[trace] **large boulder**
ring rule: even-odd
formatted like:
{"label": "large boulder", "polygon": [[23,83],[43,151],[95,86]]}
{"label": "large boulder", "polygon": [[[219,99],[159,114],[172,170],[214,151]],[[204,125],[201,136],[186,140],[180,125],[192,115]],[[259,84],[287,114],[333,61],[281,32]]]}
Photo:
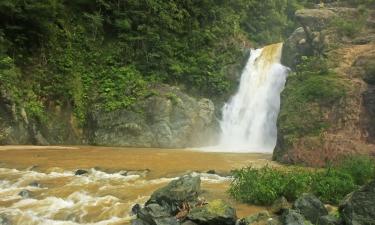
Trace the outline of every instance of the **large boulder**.
{"label": "large boulder", "polygon": [[157,204],[164,208],[167,212],[171,214],[176,215],[179,209],[178,208],[184,203],[189,203],[194,206],[197,201],[200,191],[200,187],[201,181],[199,176],[186,175],[180,178],[169,183],[168,185],[157,190],[151,195],[150,199],[146,202],[146,206],[153,204]]}
{"label": "large boulder", "polygon": [[324,205],[318,198],[311,194],[303,194],[301,197],[296,200],[293,206],[293,208],[299,212],[308,220],[315,224],[318,222],[320,217],[323,216],[328,215],[328,212]]}
{"label": "large boulder", "polygon": [[187,219],[192,221],[200,225],[235,225],[237,217],[236,218],[236,213],[235,209],[230,206],[223,201],[221,200],[215,200],[201,207],[196,207],[191,210],[187,216]]}
{"label": "large boulder", "polygon": [[286,225],[306,225],[305,223],[305,219],[301,214],[294,210],[290,209],[287,210],[286,209],[282,215],[281,219],[283,224]]}
{"label": "large boulder", "polygon": [[346,225],[375,225],[375,180],[370,183],[364,186],[358,190],[348,195],[345,199],[340,205],[339,209],[341,217]]}
{"label": "large boulder", "polygon": [[151,96],[136,103],[132,109],[120,109],[109,112],[103,110],[91,111],[89,118],[89,127],[86,127],[88,140],[89,144],[120,146],[151,147],[176,148],[189,147],[213,143],[218,129],[218,123],[215,114],[215,107],[212,101],[206,98],[198,99],[189,96],[181,91],[180,88],[163,85],[155,90],[156,94]]}
{"label": "large boulder", "polygon": [[236,222],[236,225],[248,225],[257,224],[261,223],[266,224],[270,217],[269,213],[267,211],[263,211],[256,214],[240,219]]}

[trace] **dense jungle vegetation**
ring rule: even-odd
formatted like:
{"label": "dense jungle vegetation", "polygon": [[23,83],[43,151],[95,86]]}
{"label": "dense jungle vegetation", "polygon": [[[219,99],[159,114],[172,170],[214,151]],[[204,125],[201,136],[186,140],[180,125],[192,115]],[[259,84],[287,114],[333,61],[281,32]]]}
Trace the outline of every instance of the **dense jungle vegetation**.
{"label": "dense jungle vegetation", "polygon": [[[131,107],[136,101],[153,94],[151,86],[160,83],[166,83],[179,86],[192,94],[214,98],[226,95],[234,88],[234,78],[228,75],[232,66],[242,59],[245,47],[254,47],[281,41],[296,27],[293,16],[296,9],[315,2],[310,0],[236,0],[232,1],[210,0],[199,1],[191,0],[186,1],[176,0],[171,1],[155,0],[77,0],[73,1],[59,0],[2,0],[0,4],[0,79],[1,97],[10,99],[23,106],[29,116],[42,120],[46,105],[52,101],[56,104],[72,106],[77,117],[84,121],[88,107],[95,106],[109,110]],[[372,3],[368,0],[363,3]]]}

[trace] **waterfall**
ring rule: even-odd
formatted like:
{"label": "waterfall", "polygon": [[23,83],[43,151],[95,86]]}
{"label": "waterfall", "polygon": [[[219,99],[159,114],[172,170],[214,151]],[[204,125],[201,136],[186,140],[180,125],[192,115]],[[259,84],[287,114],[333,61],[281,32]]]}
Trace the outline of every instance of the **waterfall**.
{"label": "waterfall", "polygon": [[218,151],[231,152],[272,152],[276,145],[277,135],[277,129],[276,124],[280,106],[280,96],[285,84],[288,72],[288,68],[280,64],[282,48],[282,43],[267,46],[262,49],[252,50],[245,68],[242,73],[239,88],[237,92],[223,108],[222,112],[223,116],[220,123],[221,129],[221,135],[219,145],[212,148]]}

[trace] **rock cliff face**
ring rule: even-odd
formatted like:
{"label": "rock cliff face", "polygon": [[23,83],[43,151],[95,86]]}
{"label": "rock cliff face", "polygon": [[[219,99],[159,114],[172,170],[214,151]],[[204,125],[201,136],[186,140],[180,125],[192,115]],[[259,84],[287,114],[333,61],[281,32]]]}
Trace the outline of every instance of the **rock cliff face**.
{"label": "rock cliff face", "polygon": [[[374,154],[375,149],[374,142],[374,119],[375,92],[373,76],[374,72],[375,43],[374,30],[368,21],[372,21],[374,13],[370,10],[367,14],[351,8],[337,8],[305,9],[296,12],[296,17],[302,27],[297,29],[286,42],[283,52],[283,63],[294,69],[301,63],[301,59],[305,56],[318,56],[328,63],[329,73],[334,73],[333,80],[337,87],[345,87],[345,94],[330,104],[326,104],[315,99],[306,105],[310,112],[314,109],[316,113],[312,115],[313,121],[325,124],[318,131],[290,138],[290,132],[288,121],[293,120],[294,115],[286,115],[287,110],[291,101],[284,101],[288,99],[293,99],[293,92],[289,91],[296,83],[303,84],[303,82],[288,82],[285,91],[282,96],[280,117],[278,121],[279,135],[278,144],[274,154],[274,159],[288,163],[301,163],[314,166],[322,166],[344,155],[353,153]],[[353,23],[357,18],[369,15],[363,28],[350,35],[345,35],[346,28],[336,22]],[[303,124],[309,119],[307,115],[301,116]],[[323,83],[315,82],[317,90]],[[296,74],[289,79],[299,79]],[[320,92],[325,91],[323,86]]]}
{"label": "rock cliff face", "polygon": [[70,105],[56,106],[51,103],[46,113],[46,121],[40,121],[32,120],[26,113],[22,106],[16,104],[4,92],[0,99],[0,144],[36,144],[40,145],[59,144],[88,144],[112,146],[154,147],[177,148],[199,146],[212,143],[215,139],[215,135],[218,131],[218,122],[215,116],[215,106],[211,100],[203,98],[198,100],[184,93],[175,87],[165,85],[155,88],[155,95],[139,101],[132,109],[124,109],[108,112],[104,110],[92,110],[87,121],[88,125],[80,129]]}
{"label": "rock cliff face", "polygon": [[218,125],[215,115],[215,108],[213,103],[208,99],[204,99],[197,100],[181,92],[178,88],[166,86],[159,89],[160,93],[150,97],[145,100],[138,103],[133,111],[125,110],[119,110],[111,112],[99,111],[93,112],[89,121],[90,127],[87,128],[89,143],[99,145],[127,146],[148,147],[162,147],[166,148],[183,147],[189,147],[208,144],[214,140]]}

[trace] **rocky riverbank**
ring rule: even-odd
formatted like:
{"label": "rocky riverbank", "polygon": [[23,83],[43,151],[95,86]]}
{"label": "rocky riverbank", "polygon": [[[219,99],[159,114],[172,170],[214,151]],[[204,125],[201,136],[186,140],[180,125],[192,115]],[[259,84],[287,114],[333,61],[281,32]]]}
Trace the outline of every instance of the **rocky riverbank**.
{"label": "rocky riverbank", "polygon": [[284,198],[280,198],[266,211],[262,212],[242,218],[237,218],[235,209],[221,200],[214,200],[208,202],[199,196],[201,192],[199,176],[186,175],[155,191],[144,206],[134,205],[132,211],[136,218],[132,220],[132,225],[169,225],[173,224],[178,225],[254,225],[303,225],[310,224],[333,225],[355,225],[359,224],[368,225],[375,224],[375,204],[375,181],[363,186],[361,189],[350,194],[344,199],[338,208],[330,205],[325,205],[317,198],[311,194],[302,194],[294,203],[290,203]]}

